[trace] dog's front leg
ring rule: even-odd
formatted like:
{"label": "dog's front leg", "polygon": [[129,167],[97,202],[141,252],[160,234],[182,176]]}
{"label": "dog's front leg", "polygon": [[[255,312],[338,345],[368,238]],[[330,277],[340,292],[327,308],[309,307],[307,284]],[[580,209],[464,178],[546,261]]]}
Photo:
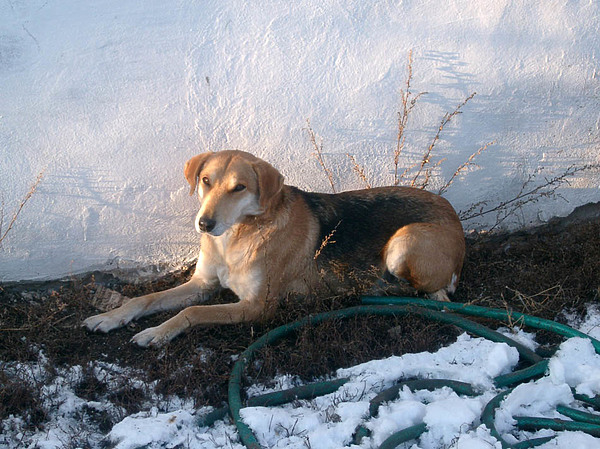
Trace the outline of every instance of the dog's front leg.
{"label": "dog's front leg", "polygon": [[238,303],[226,304],[192,306],[185,309],[180,312],[175,316],[156,327],[146,329],[133,337],[131,341],[143,347],[152,346],[160,346],[168,342],[181,333],[192,326],[204,324],[230,324],[249,321],[253,321],[261,317],[266,311],[266,301],[255,299],[242,299]]}
{"label": "dog's front leg", "polygon": [[198,276],[194,276],[187,282],[181,285],[171,289],[134,298],[130,300],[121,306],[113,310],[90,317],[83,321],[83,326],[92,331],[108,332],[112,330],[123,326],[136,319],[156,312],[169,310],[180,309],[201,301],[206,300],[215,287],[212,283],[208,284],[205,280]]}

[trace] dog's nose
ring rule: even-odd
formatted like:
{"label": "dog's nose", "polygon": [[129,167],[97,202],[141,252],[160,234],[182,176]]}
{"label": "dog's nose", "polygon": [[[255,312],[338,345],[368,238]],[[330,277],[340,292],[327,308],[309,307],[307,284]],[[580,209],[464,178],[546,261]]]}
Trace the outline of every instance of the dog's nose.
{"label": "dog's nose", "polygon": [[216,225],[216,221],[212,219],[203,217],[201,217],[198,224],[201,232],[210,232],[214,229]]}

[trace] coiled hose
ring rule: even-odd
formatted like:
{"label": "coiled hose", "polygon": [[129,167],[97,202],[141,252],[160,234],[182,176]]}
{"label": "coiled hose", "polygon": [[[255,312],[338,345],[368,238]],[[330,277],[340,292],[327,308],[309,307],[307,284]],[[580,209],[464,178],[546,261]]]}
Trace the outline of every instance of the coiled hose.
{"label": "coiled hose", "polygon": [[[310,316],[272,330],[261,337],[242,353],[234,366],[230,377],[228,391],[229,406],[215,411],[204,417],[200,425],[208,425],[230,412],[242,442],[248,449],[260,449],[261,446],[252,431],[241,419],[240,411],[243,407],[241,392],[243,373],[257,351],[309,325],[316,325],[325,321],[368,315],[393,316],[412,314],[443,323],[455,325],[475,335],[497,342],[503,342],[517,349],[522,360],[530,364],[527,368],[494,378],[495,385],[500,388],[526,381],[544,374],[547,368],[548,360],[517,342],[480,324],[447,311],[473,316],[497,319],[509,323],[517,322],[538,329],[544,329],[565,337],[580,337],[589,339],[600,355],[600,341],[560,323],[515,312],[456,303],[441,302],[416,298],[394,297],[363,297],[363,305]],[[565,407],[559,406],[558,411],[575,421],[557,420],[544,418],[516,417],[517,427],[527,430],[546,428],[558,430],[580,430],[600,437],[600,416]],[[250,398],[245,406],[278,405],[297,399],[306,399],[334,392],[349,379],[338,379],[333,381],[319,382],[313,384]],[[471,385],[451,380],[407,381],[383,391],[370,401],[370,414],[376,416],[380,402],[394,399],[403,386],[413,389],[433,389],[445,386],[452,388],[459,394],[471,395],[478,394]],[[500,436],[495,427],[494,421],[495,411],[503,400],[513,390],[506,390],[491,400],[484,409],[481,419],[496,439],[501,442],[503,448],[518,449],[540,445],[552,439],[552,437],[538,438],[511,445]],[[426,425],[421,423],[394,434],[382,443],[381,449],[391,449],[403,442],[418,438],[426,429]],[[595,406],[600,406],[600,399],[576,394],[574,398]],[[359,443],[361,439],[369,434],[368,430],[360,425],[356,430],[353,443]]]}

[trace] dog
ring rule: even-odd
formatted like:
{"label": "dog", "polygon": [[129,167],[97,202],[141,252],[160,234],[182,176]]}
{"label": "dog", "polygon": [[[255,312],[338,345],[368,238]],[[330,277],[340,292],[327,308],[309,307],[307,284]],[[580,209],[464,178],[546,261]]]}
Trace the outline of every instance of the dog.
{"label": "dog", "polygon": [[[195,228],[201,234],[200,251],[195,271],[188,282],[171,289],[134,298],[114,310],[87,318],[82,325],[93,331],[107,332],[147,315],[160,311],[184,309],[158,326],[145,329],[133,336],[132,341],[142,347],[163,345],[192,326],[243,322],[271,316],[281,298],[290,293],[308,294],[317,291],[341,292],[353,285],[375,283],[375,277],[383,276],[408,282],[416,291],[438,300],[449,300],[448,294],[455,291],[461,273],[465,250],[464,234],[460,220],[449,202],[440,196],[421,189],[397,186],[344,192],[338,194],[310,193],[285,184],[283,176],[267,162],[243,151],[205,152],[192,158],[185,165],[184,174],[190,186],[190,195],[198,192],[201,205],[195,220]],[[194,305],[205,301],[220,288],[228,288],[238,296],[239,302],[230,304]]]}

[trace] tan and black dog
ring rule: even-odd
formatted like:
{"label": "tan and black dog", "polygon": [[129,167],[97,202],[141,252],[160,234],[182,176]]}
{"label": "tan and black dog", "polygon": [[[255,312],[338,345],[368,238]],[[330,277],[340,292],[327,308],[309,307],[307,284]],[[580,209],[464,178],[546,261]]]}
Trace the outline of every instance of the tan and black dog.
{"label": "tan and black dog", "polygon": [[[462,267],[465,249],[463,229],[456,213],[444,198],[420,189],[405,187],[386,187],[332,194],[310,193],[284,184],[282,175],[268,163],[248,153],[239,151],[223,151],[199,154],[185,164],[185,175],[193,193],[198,189],[200,208],[195,221],[196,229],[202,234],[199,256],[194,274],[188,282],[172,289],[131,299],[119,308],[86,319],[83,324],[90,330],[106,332],[158,311],[183,309],[180,313],[156,327],[145,329],[131,340],[141,346],[156,346],[166,343],[189,327],[201,324],[232,323],[259,319],[271,312],[279,299],[288,293],[308,294],[321,287],[340,292],[351,284],[367,280],[375,272],[406,281],[417,290],[439,300],[448,300],[447,294],[455,291]],[[236,304],[192,305],[204,301],[220,287],[231,289],[240,299]]]}

